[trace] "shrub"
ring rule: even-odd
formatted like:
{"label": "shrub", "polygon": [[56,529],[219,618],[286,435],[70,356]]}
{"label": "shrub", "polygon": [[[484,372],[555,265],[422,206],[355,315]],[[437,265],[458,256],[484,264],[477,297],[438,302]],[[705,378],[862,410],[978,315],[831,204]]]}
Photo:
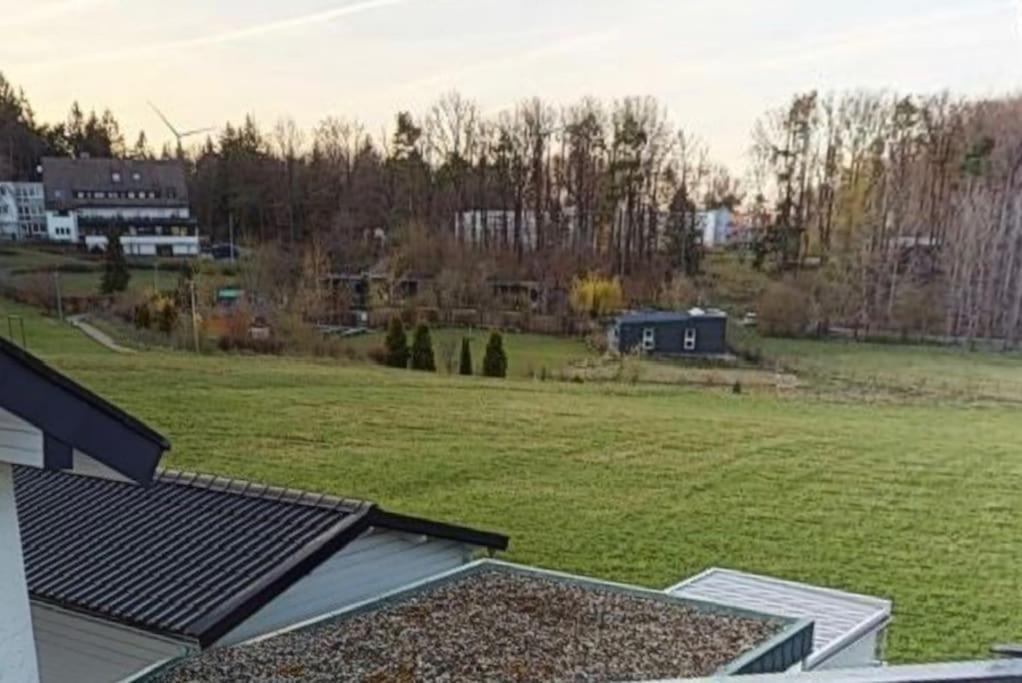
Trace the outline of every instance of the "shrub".
{"label": "shrub", "polygon": [[470,340],[466,337],[462,339],[461,346],[459,368],[459,374],[466,376],[471,376],[473,373]]}
{"label": "shrub", "polygon": [[154,305],[156,313],[155,318],[156,325],[159,330],[166,334],[170,334],[176,326],[178,320],[179,314],[176,302],[172,298],[166,297],[158,297],[154,299]]}
{"label": "shrub", "polygon": [[372,361],[380,365],[388,366],[388,360],[389,356],[386,348],[382,346],[373,346],[367,353],[368,358]]}
{"label": "shrub", "polygon": [[428,327],[424,324],[419,324],[415,329],[411,351],[411,368],[415,370],[435,372],[436,368],[434,355],[431,338]]}
{"label": "shrub", "polygon": [[792,284],[780,282],[770,284],[760,299],[757,309],[757,318],[759,330],[766,336],[796,337],[804,334],[810,322],[809,310],[810,302],[808,294],[802,289]]}
{"label": "shrub", "polygon": [[483,375],[489,377],[497,377],[501,378],[506,377],[508,361],[506,354],[503,348],[502,336],[499,332],[495,331],[491,333],[487,346],[483,362]]}
{"label": "shrub", "polygon": [[396,316],[390,319],[387,335],[385,340],[385,344],[387,355],[387,360],[386,364],[391,367],[400,368],[407,368],[408,364],[409,354],[407,343],[407,337],[404,329],[404,325],[400,317]]}
{"label": "shrub", "polygon": [[623,305],[624,296],[619,278],[608,278],[597,275],[587,275],[583,277],[576,277],[573,281],[570,294],[570,304],[575,313],[588,315],[593,319],[607,316],[621,309]]}
{"label": "shrub", "polygon": [[148,302],[141,302],[134,307],[133,316],[133,322],[135,327],[139,329],[149,329],[152,325],[152,313]]}
{"label": "shrub", "polygon": [[107,295],[122,292],[126,289],[131,277],[120,240],[119,235],[113,233],[108,239],[104,257],[103,270],[100,287],[101,294]]}

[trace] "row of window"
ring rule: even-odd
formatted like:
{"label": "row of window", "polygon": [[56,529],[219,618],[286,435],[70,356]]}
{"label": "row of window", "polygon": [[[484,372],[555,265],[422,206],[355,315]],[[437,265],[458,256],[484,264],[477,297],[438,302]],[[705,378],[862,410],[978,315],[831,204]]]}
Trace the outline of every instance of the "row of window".
{"label": "row of window", "polygon": [[71,236],[71,229],[66,227],[54,227],[54,233],[58,236]]}
{"label": "row of window", "polygon": [[[642,349],[646,351],[653,351],[656,347],[656,329],[652,327],[643,328],[642,343]],[[684,330],[683,345],[683,349],[687,351],[696,351],[697,331],[695,328],[687,328]]]}
{"label": "row of window", "polygon": [[[111,181],[114,183],[120,183],[122,179],[121,173],[117,171],[111,172]],[[131,174],[132,181],[136,182],[140,182],[142,178],[141,173],[137,171],[133,171]]]}
{"label": "row of window", "polygon": [[[189,228],[185,226],[129,226],[120,233],[126,236],[165,236],[186,237],[192,234]],[[82,229],[83,234],[91,236],[104,236],[109,234],[112,230],[108,228],[100,227],[88,227]]]}
{"label": "row of window", "polygon": [[[103,191],[90,191],[76,190],[72,192],[75,199],[154,199],[162,197],[164,193],[154,190]],[[167,188],[165,194],[169,198],[176,198],[176,190],[173,188]],[[60,198],[60,190],[55,190],[55,197]]]}
{"label": "row of window", "polygon": [[40,185],[34,185],[26,186],[18,185],[15,189],[16,197],[23,198],[42,197],[42,190]]}

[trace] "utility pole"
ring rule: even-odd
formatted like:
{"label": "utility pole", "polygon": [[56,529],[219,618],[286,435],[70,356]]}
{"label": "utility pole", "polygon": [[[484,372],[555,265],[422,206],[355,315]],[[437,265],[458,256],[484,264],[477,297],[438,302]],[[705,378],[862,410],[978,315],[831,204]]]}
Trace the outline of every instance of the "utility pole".
{"label": "utility pole", "polygon": [[53,275],[55,286],[56,302],[58,318],[59,320],[63,321],[62,299],[59,276],[59,271],[54,271]]}
{"label": "utility pole", "polygon": [[196,354],[200,352],[199,345],[199,333],[197,325],[196,303],[195,286],[194,276],[189,282],[190,288],[191,312],[193,332],[193,339]]}

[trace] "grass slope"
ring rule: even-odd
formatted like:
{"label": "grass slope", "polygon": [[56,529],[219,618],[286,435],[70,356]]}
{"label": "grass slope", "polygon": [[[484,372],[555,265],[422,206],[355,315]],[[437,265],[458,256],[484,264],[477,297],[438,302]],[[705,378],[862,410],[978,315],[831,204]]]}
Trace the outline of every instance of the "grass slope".
{"label": "grass slope", "polygon": [[[914,395],[901,402],[820,401],[813,395],[792,397],[660,386],[467,379],[295,359],[153,352],[124,356],[109,353],[54,322],[30,317],[30,345],[51,362],[164,431],[174,444],[165,465],[375,499],[392,509],[504,531],[512,536],[510,559],[652,586],[665,586],[713,564],[892,597],[897,608],[888,654],[897,661],[974,656],[1022,631],[1022,574],[1017,563],[1022,481],[1018,408],[996,400],[973,405]],[[872,356],[849,360],[834,349],[808,345],[791,351],[808,362],[835,352],[836,365],[886,375],[909,367],[906,385],[913,380],[912,360],[940,369],[946,377],[999,376],[1006,387],[1022,387],[1022,364],[1017,359],[982,355],[932,355],[929,349],[866,349]]]}

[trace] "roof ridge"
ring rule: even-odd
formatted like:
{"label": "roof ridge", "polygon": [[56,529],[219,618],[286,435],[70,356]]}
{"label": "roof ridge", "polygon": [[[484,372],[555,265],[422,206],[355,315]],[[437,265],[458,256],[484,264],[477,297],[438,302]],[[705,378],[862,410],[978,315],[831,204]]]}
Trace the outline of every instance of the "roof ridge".
{"label": "roof ridge", "polygon": [[355,511],[372,508],[377,505],[372,501],[292,488],[277,487],[261,482],[219,475],[159,468],[154,477],[154,482],[200,489],[289,504],[333,510]]}

